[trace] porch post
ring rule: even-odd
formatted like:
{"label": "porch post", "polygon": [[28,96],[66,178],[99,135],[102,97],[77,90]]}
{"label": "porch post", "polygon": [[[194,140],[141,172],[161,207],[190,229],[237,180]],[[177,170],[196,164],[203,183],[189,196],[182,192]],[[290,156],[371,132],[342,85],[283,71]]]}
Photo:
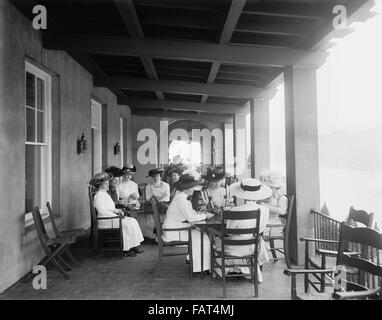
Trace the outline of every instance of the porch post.
{"label": "porch post", "polygon": [[259,178],[261,172],[270,168],[270,144],[269,121],[269,100],[263,99],[257,99],[251,98],[250,101],[251,123],[251,177],[255,178]]}
{"label": "porch post", "polygon": [[246,168],[247,164],[246,153],[246,115],[242,113],[235,113],[233,121],[234,143],[234,159],[235,177],[238,177],[240,179],[246,176]]}
{"label": "porch post", "polygon": [[310,211],[313,208],[319,208],[320,201],[319,188],[319,169],[318,146],[317,111],[316,86],[316,71],[313,67],[293,66],[289,66],[284,70],[285,90],[285,121],[286,153],[287,191],[289,195],[295,194],[295,203],[291,229],[291,240],[290,244],[292,260],[302,265],[304,259],[304,250],[303,245],[298,239],[302,236],[309,237],[313,236],[314,227],[312,221]]}

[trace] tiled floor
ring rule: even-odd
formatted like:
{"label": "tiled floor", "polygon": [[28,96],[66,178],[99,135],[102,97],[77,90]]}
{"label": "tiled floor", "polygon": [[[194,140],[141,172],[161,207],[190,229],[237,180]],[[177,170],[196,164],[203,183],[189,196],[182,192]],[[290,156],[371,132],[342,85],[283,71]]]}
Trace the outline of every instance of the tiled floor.
{"label": "tiled floor", "polygon": [[[192,280],[189,275],[189,265],[185,264],[185,260],[183,256],[163,258],[160,268],[154,273],[157,256],[157,246],[152,244],[143,245],[145,252],[134,257],[125,257],[121,259],[117,255],[103,254],[95,255],[83,247],[87,243],[85,238],[73,251],[82,266],[69,272],[70,279],[66,280],[53,268],[48,269],[47,290],[35,290],[32,286],[32,279],[21,281],[0,295],[0,299],[122,299],[206,299],[210,300],[222,298],[221,280],[216,280],[212,286],[208,275],[203,280],[196,274]],[[275,263],[271,262],[263,266],[263,274],[264,282],[259,285],[259,299],[290,299],[290,278],[282,274],[285,267],[283,259]],[[227,281],[227,299],[253,299],[253,285],[247,280],[235,280]]]}

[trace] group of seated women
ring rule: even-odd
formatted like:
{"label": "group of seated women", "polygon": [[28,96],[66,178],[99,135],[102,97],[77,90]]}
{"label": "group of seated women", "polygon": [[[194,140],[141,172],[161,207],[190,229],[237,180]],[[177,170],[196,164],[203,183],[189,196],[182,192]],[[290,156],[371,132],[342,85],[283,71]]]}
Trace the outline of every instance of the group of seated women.
{"label": "group of seated women", "polygon": [[[238,211],[244,211],[260,209],[260,233],[267,232],[266,224],[279,222],[280,216],[286,213],[288,201],[285,195],[282,177],[274,172],[270,172],[262,176],[260,180],[250,178],[234,183],[228,187],[225,182],[226,174],[222,167],[213,167],[208,169],[203,180],[199,173],[191,170],[182,170],[178,167],[170,173],[171,179],[169,184],[161,179],[165,170],[161,168],[150,170],[149,175],[153,181],[146,186],[146,201],[156,199],[161,212],[164,217],[163,229],[180,228],[191,226],[196,222],[211,218],[225,210]],[[94,204],[100,215],[123,214],[122,210],[140,208],[138,186],[132,179],[136,167],[130,165],[120,169],[113,167],[108,170],[101,184],[97,175],[93,178],[92,182],[99,190],[94,198]],[[210,269],[210,243],[208,235],[204,234],[203,267],[201,271],[201,238],[200,231],[194,228],[191,233],[192,241],[193,269],[195,273]],[[142,251],[138,245],[144,240],[138,224],[134,218],[129,217],[123,220],[124,240],[124,247],[130,256]],[[188,231],[164,231],[162,237],[164,241],[188,241]],[[250,254],[254,251],[254,246],[226,246],[226,253],[238,257]],[[253,228],[255,220],[227,220],[228,228]],[[260,238],[258,258],[259,266],[268,260],[268,251],[262,238]],[[248,273],[246,267],[237,267],[227,271]],[[243,238],[251,235],[231,235],[233,239],[238,237]],[[261,267],[258,271],[260,283],[262,280]],[[105,180],[110,179],[110,189]],[[236,263],[232,259],[229,263]]]}

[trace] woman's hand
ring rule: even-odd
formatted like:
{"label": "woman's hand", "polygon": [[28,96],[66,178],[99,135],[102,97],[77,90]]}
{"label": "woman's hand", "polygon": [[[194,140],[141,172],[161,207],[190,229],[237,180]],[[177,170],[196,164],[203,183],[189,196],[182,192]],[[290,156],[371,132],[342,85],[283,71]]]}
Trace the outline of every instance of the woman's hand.
{"label": "woman's hand", "polygon": [[215,214],[207,212],[206,215],[206,219],[210,219],[214,217],[215,215]]}

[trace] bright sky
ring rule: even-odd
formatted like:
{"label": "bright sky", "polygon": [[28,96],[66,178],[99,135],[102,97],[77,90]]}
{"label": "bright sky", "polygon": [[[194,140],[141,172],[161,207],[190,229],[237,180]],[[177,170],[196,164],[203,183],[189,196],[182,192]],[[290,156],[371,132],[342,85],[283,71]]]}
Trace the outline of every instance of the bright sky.
{"label": "bright sky", "polygon": [[[382,128],[382,21],[382,0],[377,0],[373,11],[379,14],[365,22],[352,23],[349,27],[354,29],[354,32],[341,39],[335,39],[336,45],[329,50],[330,55],[325,63],[317,72],[317,94],[319,135],[332,133],[341,130],[351,131],[355,132],[370,128],[378,127]],[[284,171],[284,165],[281,163],[285,156],[284,145],[279,143],[285,141],[284,134],[284,86],[281,85],[276,96],[270,102],[270,124],[271,158],[277,170]]]}

